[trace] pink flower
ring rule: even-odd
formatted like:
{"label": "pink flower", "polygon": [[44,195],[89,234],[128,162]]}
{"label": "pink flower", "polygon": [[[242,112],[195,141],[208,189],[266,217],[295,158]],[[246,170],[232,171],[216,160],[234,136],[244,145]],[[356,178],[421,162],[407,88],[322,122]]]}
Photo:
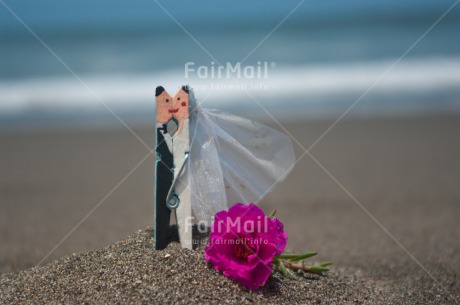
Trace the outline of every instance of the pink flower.
{"label": "pink flower", "polygon": [[287,242],[287,234],[284,230],[283,224],[275,218],[271,219],[265,215],[261,209],[252,203],[246,205],[238,202],[227,211],[222,211],[216,214],[215,218],[211,231],[209,243],[205,250],[205,259],[213,264],[215,269],[223,272],[224,275],[238,281],[246,287],[254,290],[265,284],[273,268],[272,264],[273,258],[283,252]]}

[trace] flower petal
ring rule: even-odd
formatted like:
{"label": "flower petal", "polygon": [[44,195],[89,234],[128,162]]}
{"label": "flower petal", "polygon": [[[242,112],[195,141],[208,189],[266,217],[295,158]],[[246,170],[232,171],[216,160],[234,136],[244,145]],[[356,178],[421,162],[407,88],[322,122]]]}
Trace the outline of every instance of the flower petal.
{"label": "flower petal", "polygon": [[252,203],[245,205],[241,203],[237,203],[228,210],[217,213],[210,235],[209,244],[205,249],[205,259],[213,264],[215,269],[223,272],[224,275],[238,281],[248,288],[255,289],[265,284],[273,267],[271,264],[275,255],[280,255],[286,246],[287,240],[287,234],[284,230],[283,224],[276,218],[272,220],[267,217],[259,207]]}

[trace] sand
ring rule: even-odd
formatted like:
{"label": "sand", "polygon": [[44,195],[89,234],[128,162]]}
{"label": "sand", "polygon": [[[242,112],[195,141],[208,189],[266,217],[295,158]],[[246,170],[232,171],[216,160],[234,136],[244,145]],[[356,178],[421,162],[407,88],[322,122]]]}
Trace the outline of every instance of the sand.
{"label": "sand", "polygon": [[205,262],[203,246],[194,251],[182,249],[177,242],[171,244],[163,251],[153,251],[153,230],[140,231],[126,239],[97,251],[76,254],[56,261],[44,267],[35,268],[16,274],[10,274],[0,277],[0,304],[19,303],[101,303],[112,304],[116,303],[131,304],[139,303],[180,304],[200,304],[204,303],[221,304],[282,304],[305,303],[326,304],[330,303],[353,304],[379,300],[383,292],[379,287],[364,281],[354,274],[341,273],[336,271],[326,276],[300,274],[289,280],[275,273],[264,287],[254,292],[223,276],[214,270],[211,265]]}
{"label": "sand", "polygon": [[[348,120],[341,123],[311,150],[324,169],[307,156],[300,161],[285,183],[264,199],[260,206],[268,213],[275,207],[289,234],[288,251],[314,250],[319,252],[318,261],[330,260],[334,262],[331,273],[317,280],[307,279],[289,282],[301,296],[288,296],[287,286],[274,281],[275,295],[270,295],[268,290],[250,293],[207,268],[200,252],[190,254],[179,249],[176,243],[164,251],[156,253],[151,250],[149,231],[137,233],[125,242],[118,242],[134,232],[153,225],[153,155],[146,159],[117,189],[113,188],[147,155],[147,149],[123,129],[39,131],[0,135],[0,248],[0,297],[21,297],[19,288],[31,299],[63,300],[65,290],[68,298],[93,299],[97,286],[82,283],[90,280],[111,283],[119,281],[120,285],[101,287],[97,294],[101,301],[116,302],[114,290],[120,291],[120,303],[139,303],[142,297],[149,298],[168,291],[165,302],[174,302],[176,291],[187,302],[184,289],[172,289],[164,268],[172,266],[159,263],[166,253],[193,259],[181,271],[208,279],[205,296],[211,299],[197,299],[205,303],[214,300],[241,302],[249,294],[254,302],[278,302],[280,297],[295,303],[351,303],[355,301],[372,304],[460,304],[460,227],[457,222],[460,212],[460,119],[456,117],[426,117],[407,119]],[[291,122],[286,126],[304,147],[309,147],[331,124],[332,120],[306,122]],[[146,283],[137,288],[115,267],[108,254],[123,262],[125,270],[135,270],[136,279]],[[135,131],[153,148],[154,136],[150,127],[136,127]],[[64,242],[59,243],[80,220],[99,203],[98,207]],[[63,280],[55,293],[48,288],[54,279],[41,276],[54,273],[55,281]],[[75,295],[83,288],[91,290],[85,298]],[[99,274],[97,270],[108,267],[110,272]],[[46,256],[41,268],[30,269],[38,264]],[[58,247],[47,257],[48,252],[59,242]],[[325,172],[324,168],[334,177],[336,182]],[[302,150],[297,147],[298,157]]]}

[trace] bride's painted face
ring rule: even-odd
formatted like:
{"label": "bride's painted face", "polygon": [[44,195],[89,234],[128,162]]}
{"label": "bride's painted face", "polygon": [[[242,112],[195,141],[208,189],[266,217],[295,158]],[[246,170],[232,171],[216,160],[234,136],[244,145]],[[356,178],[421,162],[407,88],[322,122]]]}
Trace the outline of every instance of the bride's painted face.
{"label": "bride's painted face", "polygon": [[174,113],[173,114],[174,118],[178,120],[180,122],[188,118],[189,116],[189,99],[188,88],[184,86],[176,93],[176,94],[173,99],[173,109]]}

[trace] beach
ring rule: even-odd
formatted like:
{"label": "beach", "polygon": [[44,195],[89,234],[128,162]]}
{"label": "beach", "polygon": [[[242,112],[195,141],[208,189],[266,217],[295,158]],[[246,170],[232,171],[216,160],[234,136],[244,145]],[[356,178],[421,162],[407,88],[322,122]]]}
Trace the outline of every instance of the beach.
{"label": "beach", "polygon": [[[161,252],[154,251],[151,242],[153,219],[154,170],[155,157],[131,132],[123,128],[27,130],[0,134],[0,303],[20,302],[89,303],[153,303],[157,300],[166,303],[218,303],[226,300],[230,303],[285,303],[380,304],[458,304],[460,300],[460,283],[457,275],[460,270],[460,227],[457,222],[460,211],[460,116],[437,116],[344,119],[322,138],[335,119],[283,122],[283,126],[294,136],[297,157],[314,144],[310,151],[313,157],[305,154],[282,185],[264,198],[259,206],[267,213],[275,208],[289,235],[288,251],[314,250],[320,253],[314,261],[332,261],[331,273],[323,277],[303,278],[280,283],[275,280],[262,290],[254,293],[247,291],[209,268],[203,258],[202,249],[195,252],[182,251],[176,242]],[[152,126],[132,126],[133,130],[151,149],[156,141]],[[177,258],[178,267],[163,257],[168,253]],[[168,275],[168,269],[175,269],[173,275]],[[279,129],[273,122],[265,122]]]}

